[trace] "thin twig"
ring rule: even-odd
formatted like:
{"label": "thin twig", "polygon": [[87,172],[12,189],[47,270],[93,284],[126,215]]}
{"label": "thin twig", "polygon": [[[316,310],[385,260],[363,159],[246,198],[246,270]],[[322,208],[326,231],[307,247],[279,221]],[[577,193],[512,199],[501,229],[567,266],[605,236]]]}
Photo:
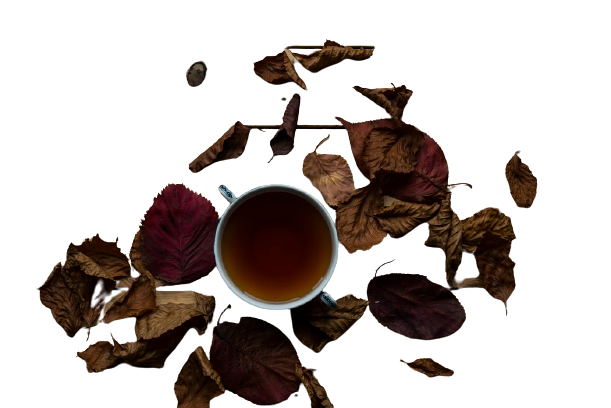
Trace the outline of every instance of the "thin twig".
{"label": "thin twig", "polygon": [[[323,49],[324,47],[325,46],[315,45],[293,45],[285,47],[285,49]],[[361,48],[366,49],[375,49],[375,47],[373,46],[357,45],[348,45],[343,47],[348,47],[357,49]]]}
{"label": "thin twig", "polygon": [[[295,129],[308,129],[312,130],[316,129],[320,130],[321,129],[331,130],[336,129],[345,129],[344,125],[297,125]],[[262,129],[279,129],[284,125],[244,125],[247,127],[261,130]]]}
{"label": "thin twig", "polygon": [[393,260],[386,262],[380,265],[376,270],[376,273],[375,271],[374,277],[378,276],[377,275],[378,270],[383,266],[389,263],[394,262],[394,258]]}

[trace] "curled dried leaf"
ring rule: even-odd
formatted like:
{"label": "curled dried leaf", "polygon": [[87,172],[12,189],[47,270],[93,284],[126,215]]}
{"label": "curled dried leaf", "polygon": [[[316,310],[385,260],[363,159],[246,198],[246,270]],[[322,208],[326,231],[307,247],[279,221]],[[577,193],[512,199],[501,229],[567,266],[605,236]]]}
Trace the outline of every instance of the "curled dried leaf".
{"label": "curled dried leaf", "polygon": [[300,104],[300,97],[298,94],[294,94],[292,98],[289,102],[285,110],[283,117],[283,123],[270,142],[270,147],[272,148],[273,154],[272,158],[278,155],[285,155],[291,152],[294,146],[294,139],[297,126]]}
{"label": "curled dried leaf", "polygon": [[70,244],[67,253],[67,262],[70,260],[81,268],[83,272],[96,277],[116,280],[130,276],[130,271],[129,260],[119,249],[116,242],[106,242],[97,235],[90,239],[86,239],[82,244],[77,246]]}
{"label": "curled dried leaf", "polygon": [[255,73],[267,82],[274,84],[283,84],[291,81],[296,83],[305,90],[306,86],[303,80],[298,75],[294,67],[294,58],[292,53],[288,50],[284,50],[284,51],[274,56],[267,56],[264,59],[254,63],[254,69]]}
{"label": "curled dried leaf", "polygon": [[199,61],[192,64],[188,70],[186,76],[188,84],[192,87],[197,87],[202,83],[205,78],[207,72],[207,68],[203,61]]}
{"label": "curled dried leaf", "polygon": [[340,203],[347,201],[355,190],[352,174],[348,164],[344,158],[338,155],[324,154],[318,154],[317,150],[320,145],[330,138],[328,136],[317,145],[315,151],[310,153],[305,157],[303,165],[303,173],[321,193],[327,204],[335,209]]}
{"label": "curled dried leaf", "polygon": [[383,231],[387,232],[392,238],[399,238],[410,232],[421,224],[427,222],[437,214],[440,208],[440,203],[434,203],[429,204],[423,203],[412,203],[395,200],[388,207],[384,207],[373,216],[377,219]]}
{"label": "curled dried leaf", "polygon": [[462,240],[463,250],[467,252],[474,252],[477,248],[485,232],[489,231],[505,239],[510,241],[516,238],[512,227],[511,218],[507,216],[495,208],[486,208],[473,215],[461,221],[463,228],[463,235]]}
{"label": "curled dried leaf", "polygon": [[402,124],[401,126],[390,128],[375,128],[371,130],[365,140],[365,146],[363,152],[363,159],[365,164],[369,170],[369,179],[374,178],[380,173],[397,173],[406,174],[415,170],[416,162],[416,155],[424,138],[425,134],[412,125]]}
{"label": "curled dried leaf", "polygon": [[41,304],[50,309],[55,320],[65,331],[69,337],[73,337],[82,326],[82,316],[81,303],[79,297],[67,284],[62,274],[62,266],[59,262],[54,268],[44,284],[39,288]]}
{"label": "curled dried leaf", "polygon": [[131,317],[137,317],[155,309],[156,305],[155,300],[155,295],[156,291],[154,278],[146,270],[145,273],[135,280],[128,291],[119,299],[113,302],[112,306],[106,310],[103,322],[109,323],[115,320]]}
{"label": "curled dried leaf", "polygon": [[313,370],[305,368],[300,365],[296,365],[296,369],[295,371],[296,375],[305,387],[311,400],[311,408],[333,408],[333,405],[330,401],[325,390],[314,375]]}
{"label": "curled dried leaf", "polygon": [[400,360],[406,364],[414,370],[424,374],[429,377],[444,376],[452,376],[454,373],[454,371],[443,366],[439,364],[430,358],[422,358],[414,361],[410,363]]}
{"label": "curled dried leaf", "polygon": [[409,99],[412,95],[412,91],[406,88],[404,84],[397,88],[381,88],[371,89],[354,86],[354,89],[381,107],[385,109],[388,114],[394,119],[398,121],[402,118],[404,108],[407,104]]}
{"label": "curled dried leaf", "polygon": [[323,69],[336,64],[346,59],[349,59],[358,61],[367,59],[373,55],[373,49],[368,49],[360,48],[356,49],[351,47],[345,47],[333,41],[327,40],[323,45],[323,49],[314,52],[308,55],[294,53],[295,58],[307,69],[312,72],[318,72]]}
{"label": "curled dried leaf", "polygon": [[537,189],[537,179],[532,173],[527,165],[522,162],[518,155],[519,151],[517,151],[507,164],[505,172],[507,180],[509,184],[511,194],[514,200],[519,207],[530,208],[535,198]]}
{"label": "curled dried leaf", "polygon": [[179,373],[174,389],[178,402],[178,408],[198,408],[210,406],[210,400],[224,393],[225,389],[221,381],[220,375],[215,371],[211,364],[202,347],[200,346],[191,354]]}
{"label": "curled dried leaf", "polygon": [[189,164],[189,168],[194,174],[216,162],[240,157],[244,151],[249,137],[250,128],[237,121],[227,132],[205,151]]}

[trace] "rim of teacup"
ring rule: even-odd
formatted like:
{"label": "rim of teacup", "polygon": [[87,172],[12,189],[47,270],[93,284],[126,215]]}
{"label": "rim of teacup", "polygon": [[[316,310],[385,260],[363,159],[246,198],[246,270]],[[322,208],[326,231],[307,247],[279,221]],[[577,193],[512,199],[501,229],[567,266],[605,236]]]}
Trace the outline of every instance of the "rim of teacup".
{"label": "rim of teacup", "polygon": [[[246,302],[255,306],[265,309],[279,310],[295,308],[304,304],[310,301],[322,293],[325,287],[333,274],[337,261],[339,244],[334,221],[324,206],[318,200],[308,193],[294,186],[279,184],[270,184],[254,188],[239,196],[232,202],[228,206],[221,217],[215,235],[214,252],[217,268],[222,278],[233,293]],[[228,275],[224,266],[221,254],[221,238],[226,224],[232,213],[242,204],[251,198],[267,192],[287,192],[303,198],[315,207],[324,218],[331,236],[332,250],[332,254],[330,263],[326,273],[319,283],[305,296],[292,300],[280,302],[264,301],[246,293],[237,287]]]}

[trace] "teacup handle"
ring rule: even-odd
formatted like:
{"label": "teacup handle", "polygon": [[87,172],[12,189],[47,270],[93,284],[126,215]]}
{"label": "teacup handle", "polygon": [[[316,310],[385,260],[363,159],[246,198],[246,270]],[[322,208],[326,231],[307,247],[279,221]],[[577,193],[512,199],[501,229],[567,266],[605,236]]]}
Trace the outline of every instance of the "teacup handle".
{"label": "teacup handle", "polygon": [[237,197],[224,185],[220,185],[218,189],[219,189],[219,191],[223,196],[230,204],[237,200]]}
{"label": "teacup handle", "polygon": [[330,308],[333,309],[337,308],[337,306],[338,306],[336,302],[328,293],[323,291],[318,295],[318,299],[321,301]]}

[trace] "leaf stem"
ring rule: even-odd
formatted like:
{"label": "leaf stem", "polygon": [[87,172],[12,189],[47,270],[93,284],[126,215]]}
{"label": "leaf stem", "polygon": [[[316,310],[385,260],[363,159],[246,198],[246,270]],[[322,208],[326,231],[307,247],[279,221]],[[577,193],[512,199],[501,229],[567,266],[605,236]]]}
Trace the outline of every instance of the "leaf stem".
{"label": "leaf stem", "polygon": [[229,304],[223,311],[219,316],[219,317],[217,321],[217,327],[220,322],[220,319],[225,312],[226,311],[229,309],[231,309],[231,305]]}
{"label": "leaf stem", "polygon": [[377,275],[377,273],[380,268],[385,265],[389,263],[394,262],[394,258],[393,260],[386,262],[380,265],[376,270],[376,271],[374,275],[374,279]]}

